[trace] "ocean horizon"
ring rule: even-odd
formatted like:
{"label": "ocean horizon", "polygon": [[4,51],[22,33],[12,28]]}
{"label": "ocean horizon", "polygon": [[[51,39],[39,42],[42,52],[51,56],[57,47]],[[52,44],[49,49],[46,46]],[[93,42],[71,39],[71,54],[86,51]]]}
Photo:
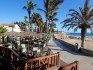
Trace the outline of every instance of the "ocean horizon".
{"label": "ocean horizon", "polygon": [[[72,36],[81,36],[81,33],[67,33],[67,35]],[[93,37],[93,34],[89,33],[87,33],[86,36],[91,37]]]}

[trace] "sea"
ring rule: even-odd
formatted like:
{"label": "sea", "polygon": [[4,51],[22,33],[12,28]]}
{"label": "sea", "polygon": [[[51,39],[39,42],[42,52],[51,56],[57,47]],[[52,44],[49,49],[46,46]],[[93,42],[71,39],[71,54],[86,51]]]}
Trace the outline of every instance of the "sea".
{"label": "sea", "polygon": [[[81,33],[67,33],[67,35],[72,36],[81,36]],[[93,34],[89,33],[87,33],[86,36],[89,37],[93,37]]]}

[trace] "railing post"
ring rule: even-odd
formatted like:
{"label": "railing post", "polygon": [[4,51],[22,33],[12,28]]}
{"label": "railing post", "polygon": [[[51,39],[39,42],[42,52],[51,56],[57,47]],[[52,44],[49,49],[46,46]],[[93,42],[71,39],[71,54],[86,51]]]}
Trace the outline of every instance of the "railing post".
{"label": "railing post", "polygon": [[58,58],[57,56],[58,60],[58,66],[60,66],[60,52],[56,52],[58,53]]}
{"label": "railing post", "polygon": [[40,70],[40,58],[39,60],[39,66],[38,64],[39,70]]}
{"label": "railing post", "polygon": [[50,58],[46,58],[48,59],[48,69],[50,65]]}
{"label": "railing post", "polygon": [[24,66],[25,70],[27,70],[27,62],[25,62]]}
{"label": "railing post", "polygon": [[21,61],[21,70],[27,70],[27,62],[25,61]]}
{"label": "railing post", "polygon": [[8,49],[8,59],[11,60],[11,56],[12,52]]}
{"label": "railing post", "polygon": [[79,62],[78,61],[74,61],[74,62],[63,67],[62,70],[79,70]]}
{"label": "railing post", "polygon": [[74,61],[76,62],[76,63],[77,68],[76,66],[77,70],[79,70],[79,62],[78,61]]}

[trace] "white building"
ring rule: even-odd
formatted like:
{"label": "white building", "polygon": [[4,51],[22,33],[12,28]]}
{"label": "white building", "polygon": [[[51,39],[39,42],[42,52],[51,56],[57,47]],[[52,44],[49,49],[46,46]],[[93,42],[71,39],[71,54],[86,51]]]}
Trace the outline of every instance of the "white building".
{"label": "white building", "polygon": [[20,27],[16,24],[0,24],[0,26],[1,26],[5,27],[8,31],[9,32],[13,31],[14,32],[21,32],[21,31]]}

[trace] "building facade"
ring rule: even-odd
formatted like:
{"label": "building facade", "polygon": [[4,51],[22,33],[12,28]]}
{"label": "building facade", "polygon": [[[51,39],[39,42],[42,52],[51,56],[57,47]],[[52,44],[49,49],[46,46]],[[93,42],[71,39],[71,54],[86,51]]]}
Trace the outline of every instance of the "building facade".
{"label": "building facade", "polygon": [[21,31],[20,27],[16,24],[0,24],[0,26],[1,26],[5,27],[8,31],[9,32],[13,31],[14,32],[21,32]]}

